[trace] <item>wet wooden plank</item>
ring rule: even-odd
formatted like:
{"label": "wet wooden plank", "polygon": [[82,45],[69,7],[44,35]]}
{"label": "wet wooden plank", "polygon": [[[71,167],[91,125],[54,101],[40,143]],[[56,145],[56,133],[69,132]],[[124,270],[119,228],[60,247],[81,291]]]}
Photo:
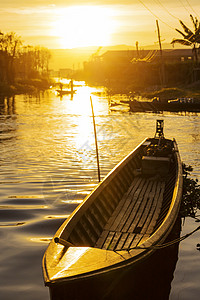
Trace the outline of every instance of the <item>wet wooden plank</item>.
{"label": "wet wooden plank", "polygon": [[96,241],[95,247],[99,248],[103,248],[102,247],[109,233],[109,231],[108,230],[104,230],[101,235],[97,242]]}
{"label": "wet wooden plank", "polygon": [[99,212],[100,217],[104,220],[105,220],[105,224],[106,224],[108,219],[109,219],[109,214],[102,205],[101,201],[99,201],[98,197],[96,202],[95,200],[95,203],[92,205],[95,205],[96,208]]}
{"label": "wet wooden plank", "polygon": [[129,206],[123,218],[120,222],[117,228],[118,232],[119,231],[127,232],[133,220],[133,219],[138,212],[140,206],[143,200],[143,197],[149,184],[149,180],[147,180],[143,179],[143,183],[137,193],[134,194],[132,203]]}
{"label": "wet wooden plank", "polygon": [[102,249],[109,249],[109,246],[115,234],[115,232],[112,232],[110,231],[103,245]]}
{"label": "wet wooden plank", "polygon": [[109,208],[109,206],[105,203],[107,202],[103,200],[105,199],[102,199],[101,195],[99,195],[97,203],[99,209],[103,211],[103,215],[108,217],[106,217],[106,219],[110,219],[109,218],[112,212],[111,208]]}
{"label": "wet wooden plank", "polygon": [[130,182],[130,177],[129,172],[127,168],[127,165],[121,172],[121,176],[122,176],[124,183],[125,181],[126,186],[129,186]]}
{"label": "wet wooden plank", "polygon": [[145,184],[145,180],[141,178],[140,179],[137,185],[136,185],[128,196],[121,210],[115,220],[110,229],[110,230],[121,231],[126,221],[140,194],[142,189]]}
{"label": "wet wooden plank", "polygon": [[133,239],[130,245],[129,246],[130,249],[136,247],[140,241],[143,237],[144,235],[140,233],[138,234],[136,234]]}
{"label": "wet wooden plank", "polygon": [[[142,180],[141,178],[137,177],[136,179],[135,177],[132,183],[132,184],[127,192],[119,203],[113,214],[104,228],[104,230],[100,237],[95,246],[101,248],[103,245],[108,236],[108,234],[110,231],[114,231],[115,230],[111,230],[111,226],[116,219],[117,216],[118,218],[119,212],[120,214],[123,207],[124,209],[124,204],[127,200],[127,199],[130,195],[130,197],[129,201],[131,199],[131,195],[134,194],[135,190],[137,190],[137,189],[140,184]],[[118,223],[117,224],[118,226]]]}
{"label": "wet wooden plank", "polygon": [[80,221],[79,221],[74,230],[78,236],[81,242],[81,245],[84,246],[91,246],[93,245],[93,241],[90,238],[90,237],[83,226]]}
{"label": "wet wooden plank", "polygon": [[145,222],[142,227],[141,233],[145,234],[150,223],[152,219],[154,213],[157,207],[158,199],[159,201],[159,196],[161,192],[161,188],[162,182],[160,181],[156,181],[157,184],[155,188],[155,192],[154,196],[152,193],[153,197],[152,200],[152,204],[149,212],[145,221]]}
{"label": "wet wooden plank", "polygon": [[133,233],[129,233],[129,234],[123,247],[123,249],[129,249],[132,242],[135,236],[135,234]]}
{"label": "wet wooden plank", "polygon": [[139,246],[148,239],[150,235],[148,234],[144,234],[140,240],[140,242],[139,240],[136,246]]}
{"label": "wet wooden plank", "polygon": [[138,224],[136,225],[139,227],[143,228],[144,225],[148,217],[151,210],[156,193],[157,187],[158,186],[162,183],[161,182],[156,180],[157,181],[153,181],[152,189],[151,190],[148,196],[148,202],[145,208],[145,211],[144,211],[142,216]]}
{"label": "wet wooden plank", "polygon": [[[148,232],[155,226],[162,204],[162,198],[164,190],[164,183],[160,181],[154,181],[145,179],[140,177],[135,177],[128,191],[124,196],[117,206],[111,217],[105,227],[103,232],[97,242],[95,246],[99,248],[114,250],[119,250],[134,247],[149,237],[150,233]],[[159,213],[154,211],[159,201]],[[135,229],[141,229],[139,232],[134,232]]]}
{"label": "wet wooden plank", "polygon": [[82,240],[80,235],[78,231],[77,233],[75,227],[71,234],[69,238],[69,242],[75,245],[81,245],[79,244],[83,245],[86,243]]}
{"label": "wet wooden plank", "polygon": [[115,250],[117,251],[118,250],[122,250],[124,244],[129,234],[130,233],[122,233],[119,241],[118,242]]}
{"label": "wet wooden plank", "polygon": [[141,155],[140,157],[138,153],[135,157],[136,168],[139,168],[141,165]]}
{"label": "wet wooden plank", "polygon": [[137,186],[141,180],[142,179],[136,178],[134,178],[131,185],[130,186],[127,192],[127,194],[126,192],[117,206],[115,210],[109,220],[105,227],[106,231],[107,230],[111,229],[112,225],[117,217],[121,211],[121,210],[125,203],[128,197],[134,188],[135,188],[136,190]]}
{"label": "wet wooden plank", "polygon": [[129,183],[130,185],[133,179],[134,174],[133,169],[133,167],[132,169],[129,163],[126,167],[126,170],[129,177]]}
{"label": "wet wooden plank", "polygon": [[108,196],[110,200],[110,204],[111,204],[113,209],[115,208],[119,201],[119,199],[118,199],[116,190],[115,190],[113,186],[112,188],[109,186],[108,185],[105,192],[109,195]]}
{"label": "wet wooden plank", "polygon": [[113,200],[114,198],[113,204],[114,208],[113,212],[121,200],[124,194],[125,193],[121,191],[116,183],[117,182],[115,182],[112,187],[112,191],[111,192],[109,187],[108,190],[111,195],[112,193]]}
{"label": "wet wooden plank", "polygon": [[108,217],[112,214],[113,210],[109,203],[110,199],[109,200],[107,195],[107,197],[104,197],[101,193],[98,198],[99,206],[100,204],[105,213]]}
{"label": "wet wooden plank", "polygon": [[116,232],[112,241],[110,245],[109,246],[109,250],[114,250],[122,234],[120,233],[122,232]]}
{"label": "wet wooden plank", "polygon": [[[131,222],[131,220],[126,225],[124,228],[127,232],[128,229],[128,232],[134,232],[134,231],[137,227],[140,228],[139,224],[138,224],[142,217],[144,217],[148,212],[148,205],[149,199],[150,201],[149,195],[152,189],[153,183],[153,181],[150,181],[147,188],[145,192],[141,197],[138,202],[141,202],[137,212],[134,217],[133,213],[132,216],[131,215],[133,221]],[[129,223],[131,225],[128,228]]]}
{"label": "wet wooden plank", "polygon": [[100,213],[95,204],[92,204],[90,208],[89,207],[89,212],[92,216],[96,225],[97,223],[101,228],[102,229],[103,229],[105,222],[104,218],[103,220]]}
{"label": "wet wooden plank", "polygon": [[82,235],[83,235],[87,238],[87,242],[88,241],[90,245],[94,245],[96,242],[97,238],[98,238],[93,229],[90,225],[88,221],[84,215],[80,220],[79,222],[79,226],[82,227]]}
{"label": "wet wooden plank", "polygon": [[127,187],[125,182],[121,175],[122,169],[118,175],[117,174],[119,185],[120,187],[124,194],[125,190],[126,192]]}
{"label": "wet wooden plank", "polygon": [[89,211],[87,211],[85,215],[86,217],[86,218],[90,224],[90,225],[95,232],[98,237],[99,237],[102,231],[101,227],[98,223],[96,219],[94,218],[93,214]]}
{"label": "wet wooden plank", "polygon": [[156,209],[155,209],[150,223],[146,231],[146,233],[151,234],[155,226],[159,216],[161,210],[163,198],[163,195],[165,187],[165,183],[163,182],[161,185],[160,193],[158,198],[157,205],[155,204],[156,205]]}

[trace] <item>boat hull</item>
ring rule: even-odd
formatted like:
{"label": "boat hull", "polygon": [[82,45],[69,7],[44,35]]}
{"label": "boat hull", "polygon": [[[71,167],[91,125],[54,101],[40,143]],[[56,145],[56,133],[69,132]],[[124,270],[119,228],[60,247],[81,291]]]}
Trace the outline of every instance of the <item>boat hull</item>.
{"label": "boat hull", "polygon": [[200,103],[165,103],[159,102],[143,101],[139,101],[135,100],[129,102],[130,111],[135,112],[158,112],[162,111],[177,112],[200,112]]}
{"label": "boat hull", "polygon": [[59,96],[68,95],[72,95],[76,93],[76,90],[70,91],[72,90],[56,90]]}
{"label": "boat hull", "polygon": [[[137,277],[137,268],[145,263],[145,261],[157,251],[158,247],[162,246],[172,230],[178,216],[182,194],[182,165],[175,140],[160,139],[154,138],[145,140],[114,168],[62,225],[58,230],[46,251],[43,260],[43,271],[45,283],[50,289],[51,299],[67,299],[68,294],[82,295],[86,285],[92,286],[91,290],[86,289],[87,293],[93,293],[93,288],[98,295],[102,292],[107,295],[111,284],[117,278],[122,278],[132,270]],[[150,153],[158,150],[163,142],[162,151],[155,157]],[[81,286],[80,291],[75,288]],[[149,157],[151,166],[149,169]],[[57,298],[58,293],[60,298]]]}

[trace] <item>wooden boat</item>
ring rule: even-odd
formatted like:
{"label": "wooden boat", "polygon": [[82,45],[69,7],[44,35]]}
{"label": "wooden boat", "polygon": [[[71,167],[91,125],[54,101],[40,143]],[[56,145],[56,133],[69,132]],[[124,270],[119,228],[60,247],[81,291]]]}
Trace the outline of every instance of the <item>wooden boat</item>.
{"label": "wooden boat", "polygon": [[200,101],[191,99],[189,98],[179,98],[181,99],[170,100],[166,102],[155,101],[157,100],[155,99],[154,99],[150,101],[142,101],[136,100],[134,99],[129,102],[130,111],[135,112],[158,112],[162,111],[177,112],[199,112],[200,110]]}
{"label": "wooden boat", "polygon": [[56,92],[57,92],[59,96],[68,95],[72,94],[70,95],[72,95],[76,93],[76,90],[70,91],[72,90],[63,90],[59,89],[61,90],[56,90]]}
{"label": "wooden boat", "polygon": [[73,96],[76,92],[76,90],[74,90],[74,87],[73,80],[72,78],[69,85],[71,86],[70,90],[63,89],[63,83],[61,82],[59,83],[60,87],[61,88],[56,90],[56,91],[59,96],[68,95],[69,95]]}
{"label": "wooden boat", "polygon": [[[163,135],[163,125],[162,120],[158,120],[155,137],[146,139],[113,169],[84,200],[61,226],[50,243],[43,257],[43,271],[45,284],[50,288],[51,299],[78,299],[77,293],[82,297],[84,288],[87,295],[94,289],[95,295],[94,299],[106,299],[106,295],[113,280],[122,276],[128,269],[137,270],[137,266],[142,263],[162,245],[171,231],[179,214],[182,192],[182,164],[175,139],[166,139]],[[88,299],[93,299],[91,295]]]}

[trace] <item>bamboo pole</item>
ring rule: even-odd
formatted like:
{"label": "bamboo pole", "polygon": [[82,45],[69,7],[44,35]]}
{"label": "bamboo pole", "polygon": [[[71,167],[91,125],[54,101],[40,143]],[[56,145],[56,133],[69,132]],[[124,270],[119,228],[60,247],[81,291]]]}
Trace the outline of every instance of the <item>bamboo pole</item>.
{"label": "bamboo pole", "polygon": [[91,108],[92,110],[93,123],[94,129],[95,142],[96,148],[96,153],[97,165],[98,173],[98,177],[99,183],[101,179],[100,178],[100,169],[99,162],[98,147],[97,139],[96,128],[95,119],[93,107],[92,98],[90,95]]}

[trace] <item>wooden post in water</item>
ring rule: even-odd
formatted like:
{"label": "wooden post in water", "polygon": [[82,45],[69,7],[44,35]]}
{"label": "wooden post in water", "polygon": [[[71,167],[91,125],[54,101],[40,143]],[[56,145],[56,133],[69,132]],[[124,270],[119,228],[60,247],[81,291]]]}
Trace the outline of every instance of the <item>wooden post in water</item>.
{"label": "wooden post in water", "polygon": [[99,183],[101,179],[100,178],[100,171],[99,160],[98,149],[97,138],[96,129],[95,120],[93,107],[92,98],[90,95],[90,99],[92,112],[93,121],[94,131],[95,140],[96,150],[97,166],[98,170],[98,177]]}

